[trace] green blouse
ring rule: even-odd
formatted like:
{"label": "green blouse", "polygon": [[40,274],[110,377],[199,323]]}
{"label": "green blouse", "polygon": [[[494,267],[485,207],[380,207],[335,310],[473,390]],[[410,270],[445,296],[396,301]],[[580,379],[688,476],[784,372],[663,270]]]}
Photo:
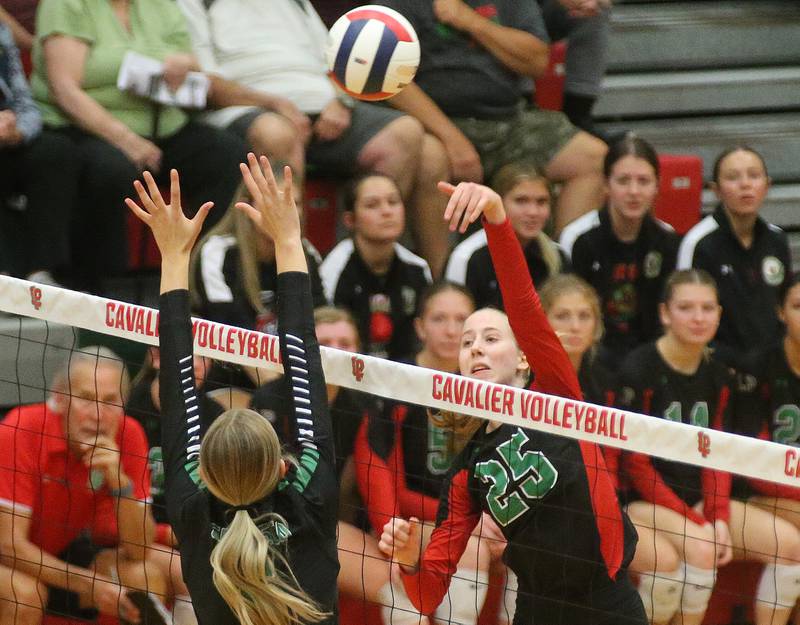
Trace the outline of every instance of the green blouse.
{"label": "green blouse", "polygon": [[[117,77],[125,53],[130,50],[161,60],[173,53],[191,53],[191,43],[183,16],[174,0],[130,0],[130,33],[126,30],[114,12],[109,0],[41,0],[37,15],[37,39],[34,49],[34,69],[31,79],[32,94],[40,107],[45,124],[57,127],[71,125],[71,121],[60,109],[49,92],[46,69],[42,53],[42,44],[49,36],[61,34],[82,40],[89,45],[82,83],[83,90],[114,116],[139,135],[152,138],[154,106],[152,101],[121,91],[116,87]],[[162,106],[157,130],[159,138],[170,136],[182,128],[188,120],[187,114],[177,107]]]}

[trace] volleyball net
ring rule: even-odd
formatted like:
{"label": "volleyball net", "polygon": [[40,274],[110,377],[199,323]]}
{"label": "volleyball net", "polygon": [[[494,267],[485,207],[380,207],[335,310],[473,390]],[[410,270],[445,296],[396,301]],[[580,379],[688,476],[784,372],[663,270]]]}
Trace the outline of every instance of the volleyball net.
{"label": "volleyball net", "polygon": [[[363,397],[362,405],[392,403],[422,407],[432,412],[474,416],[630,452],[787,486],[798,486],[800,457],[794,447],[565,398],[324,347],[321,351],[326,382]],[[108,344],[134,373],[148,360],[148,346],[158,346],[158,311],[152,308],[0,276],[0,345],[0,409],[4,413],[15,406],[43,404],[54,394],[54,376],[66,356],[88,344]],[[370,526],[370,489],[360,486],[360,498],[349,499],[352,509],[344,513],[352,540],[340,542],[340,553],[345,579],[340,575],[340,595],[343,599],[341,623],[423,623],[386,574],[387,587],[370,590],[375,584],[368,561],[380,558],[373,537],[383,528]],[[212,359],[219,372],[213,396],[224,406],[246,404],[255,389],[239,387],[232,372],[241,368],[265,372],[267,378],[283,375],[277,337],[197,318],[193,323],[195,354]],[[487,592],[496,602],[492,608],[484,590],[472,597],[464,586],[447,597],[434,620],[438,623],[477,623],[489,624],[509,622],[508,587],[499,562],[469,580],[472,589],[500,580],[501,590]],[[387,452],[378,472],[360,471],[371,480],[393,480],[406,486],[424,484],[425,476],[412,474],[420,469]],[[32,529],[41,534],[40,524],[71,524],[70,515],[56,514],[49,520],[45,501],[43,520],[32,522],[24,505],[13,510],[8,499],[2,501],[5,517],[23,515]],[[772,590],[755,589],[762,606],[768,604],[775,610],[786,610],[780,588]],[[412,437],[395,430],[395,440],[431,440],[442,435],[436,427]],[[422,464],[443,473],[441,444],[434,459],[422,449]],[[5,470],[0,479],[39,484],[46,476],[24,476]],[[157,492],[160,452],[149,448],[147,455]],[[754,601],[743,588],[739,598],[727,601],[749,611]],[[761,511],[772,505],[772,516],[791,518],[792,509],[783,514],[780,501],[760,505]],[[10,603],[6,597],[4,619],[11,603],[36,608],[36,602],[20,594]],[[361,427],[362,411],[352,407],[351,439]],[[754,558],[749,558],[774,565],[786,565],[786,561],[766,553]],[[385,517],[403,516],[403,501],[381,512]],[[58,609],[52,608],[44,622],[68,623],[57,619]],[[15,556],[4,553],[3,566],[14,566]],[[780,537],[776,527],[764,526],[762,532]],[[477,564],[465,566],[470,575],[481,567]],[[4,531],[14,526],[14,520],[2,523]],[[652,533],[645,529],[639,533],[655,541]],[[85,528],[63,527],[66,534]],[[426,516],[436,516],[427,501]],[[514,502],[501,498],[498,505],[507,506]],[[484,534],[476,532],[478,550]],[[162,550],[174,560],[177,551]],[[408,427],[431,428],[429,422]],[[160,535],[162,542],[171,543],[168,536]],[[754,510],[755,503],[745,503],[747,509]],[[1,544],[12,544],[5,536]]]}

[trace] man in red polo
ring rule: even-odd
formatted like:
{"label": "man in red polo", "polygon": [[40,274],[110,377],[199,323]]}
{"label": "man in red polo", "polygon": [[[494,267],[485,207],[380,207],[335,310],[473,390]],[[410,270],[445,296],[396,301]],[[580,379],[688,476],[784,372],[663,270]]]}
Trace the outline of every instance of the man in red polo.
{"label": "man in red polo", "polygon": [[40,624],[45,609],[91,619],[99,613],[116,615],[136,623],[141,613],[125,591],[133,588],[165,595],[166,582],[162,571],[145,560],[146,547],[153,542],[154,522],[146,504],[150,495],[147,440],[139,423],[123,414],[123,399],[129,383],[123,363],[109,349],[95,347],[73,352],[55,381],[49,402],[13,409],[0,424],[0,551],[0,624]]}

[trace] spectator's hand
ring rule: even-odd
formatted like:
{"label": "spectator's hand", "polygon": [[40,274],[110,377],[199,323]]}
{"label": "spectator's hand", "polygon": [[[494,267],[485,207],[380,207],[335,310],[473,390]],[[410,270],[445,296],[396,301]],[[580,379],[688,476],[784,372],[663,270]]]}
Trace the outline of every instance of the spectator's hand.
{"label": "spectator's hand", "polygon": [[125,589],[118,584],[98,576],[92,581],[91,594],[91,599],[94,606],[101,614],[115,616],[134,623],[138,623],[141,617],[139,611],[127,595]]}
{"label": "spectator's hand", "polygon": [[449,222],[450,231],[454,231],[458,228],[459,232],[464,233],[469,225],[475,221],[483,214],[488,222],[494,224],[499,224],[505,221],[506,216],[501,197],[494,191],[488,187],[474,183],[463,182],[455,186],[446,182],[438,182],[438,189],[450,197],[444,213],[444,220]]}
{"label": "spectator's hand", "polygon": [[17,126],[17,118],[15,113],[9,109],[0,111],[0,146],[11,147],[19,144],[22,140],[22,136]]}
{"label": "spectator's hand", "polygon": [[442,23],[463,31],[467,31],[477,16],[476,12],[462,0],[434,0],[433,7],[436,18]]}
{"label": "spectator's hand", "polygon": [[140,171],[147,170],[153,172],[159,172],[162,158],[162,152],[155,144],[133,132],[127,132],[124,137],[120,140],[117,146]]}
{"label": "spectator's hand", "polygon": [[345,130],[350,126],[351,120],[351,111],[340,102],[337,98],[333,98],[325,107],[321,112],[314,125],[314,133],[320,141],[332,141],[340,137]]}
{"label": "spectator's hand", "polygon": [[138,179],[133,183],[142,207],[128,197],[124,201],[137,217],[149,226],[153,234],[162,257],[162,267],[176,260],[187,259],[200,232],[203,223],[213,203],[208,201],[200,207],[193,219],[187,219],[182,210],[179,176],[176,170],[172,169],[170,173],[170,204],[166,204],[152,175],[145,170],[143,177],[148,189]]}
{"label": "spectator's hand", "polygon": [[483,169],[478,152],[472,144],[466,137],[459,133],[459,134],[443,142],[443,144],[449,160],[451,171],[451,177],[455,182],[466,181],[477,182],[479,183],[483,181]]}
{"label": "spectator's hand", "polygon": [[716,563],[718,567],[728,564],[732,559],[733,554],[732,547],[732,542],[728,525],[725,521],[717,520],[714,524],[716,550]]}
{"label": "spectator's hand", "polygon": [[252,200],[252,204],[238,201],[235,206],[249,217],[258,229],[277,244],[283,241],[299,241],[301,232],[298,212],[293,195],[292,170],[287,165],[284,169],[283,189],[279,189],[268,160],[264,155],[257,159],[253,153],[248,153],[248,164],[240,164],[243,180]]}
{"label": "spectator's hand", "polygon": [[309,117],[298,109],[293,102],[285,98],[274,96],[273,110],[287,118],[294,124],[303,143],[307,144],[310,139],[312,130]]}
{"label": "spectator's hand", "polygon": [[92,470],[97,470],[102,472],[105,478],[106,485],[111,489],[119,489],[121,480],[127,479],[121,469],[121,458],[119,449],[115,440],[111,437],[103,435],[98,435],[93,446],[89,447],[84,453],[83,458],[84,464]]}
{"label": "spectator's hand", "polygon": [[500,529],[490,515],[483,513],[481,522],[479,526],[479,540],[484,541],[488,548],[492,561],[498,561],[501,559],[507,545],[507,540]]}
{"label": "spectator's hand", "polygon": [[413,516],[407,522],[404,518],[394,517],[384,527],[378,545],[381,552],[393,561],[405,567],[416,568],[418,564],[421,548],[421,522]]}
{"label": "spectator's hand", "polygon": [[174,92],[182,85],[186,78],[189,71],[197,65],[193,55],[186,53],[175,53],[166,57],[163,62],[163,75],[164,81],[168,88]]}

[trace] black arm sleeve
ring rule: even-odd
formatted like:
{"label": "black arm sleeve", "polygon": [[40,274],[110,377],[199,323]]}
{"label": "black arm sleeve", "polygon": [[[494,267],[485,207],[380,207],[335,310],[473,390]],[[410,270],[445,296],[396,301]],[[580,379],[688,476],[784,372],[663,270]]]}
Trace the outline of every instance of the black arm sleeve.
{"label": "black arm sleeve", "polygon": [[278,275],[278,332],[288,394],[291,398],[291,408],[296,426],[296,448],[301,451],[297,466],[290,479],[290,484],[300,492],[305,490],[317,470],[321,460],[331,467],[336,466],[331,422],[327,399],[326,386],[314,324],[309,274],[301,272],[285,272]]}
{"label": "black arm sleeve", "polygon": [[161,439],[165,476],[165,496],[171,523],[176,526],[183,502],[198,491],[200,481],[198,473],[201,428],[200,411],[194,376],[192,330],[190,317],[188,290],[174,290],[161,295],[159,328],[161,365],[159,391],[162,416]]}

